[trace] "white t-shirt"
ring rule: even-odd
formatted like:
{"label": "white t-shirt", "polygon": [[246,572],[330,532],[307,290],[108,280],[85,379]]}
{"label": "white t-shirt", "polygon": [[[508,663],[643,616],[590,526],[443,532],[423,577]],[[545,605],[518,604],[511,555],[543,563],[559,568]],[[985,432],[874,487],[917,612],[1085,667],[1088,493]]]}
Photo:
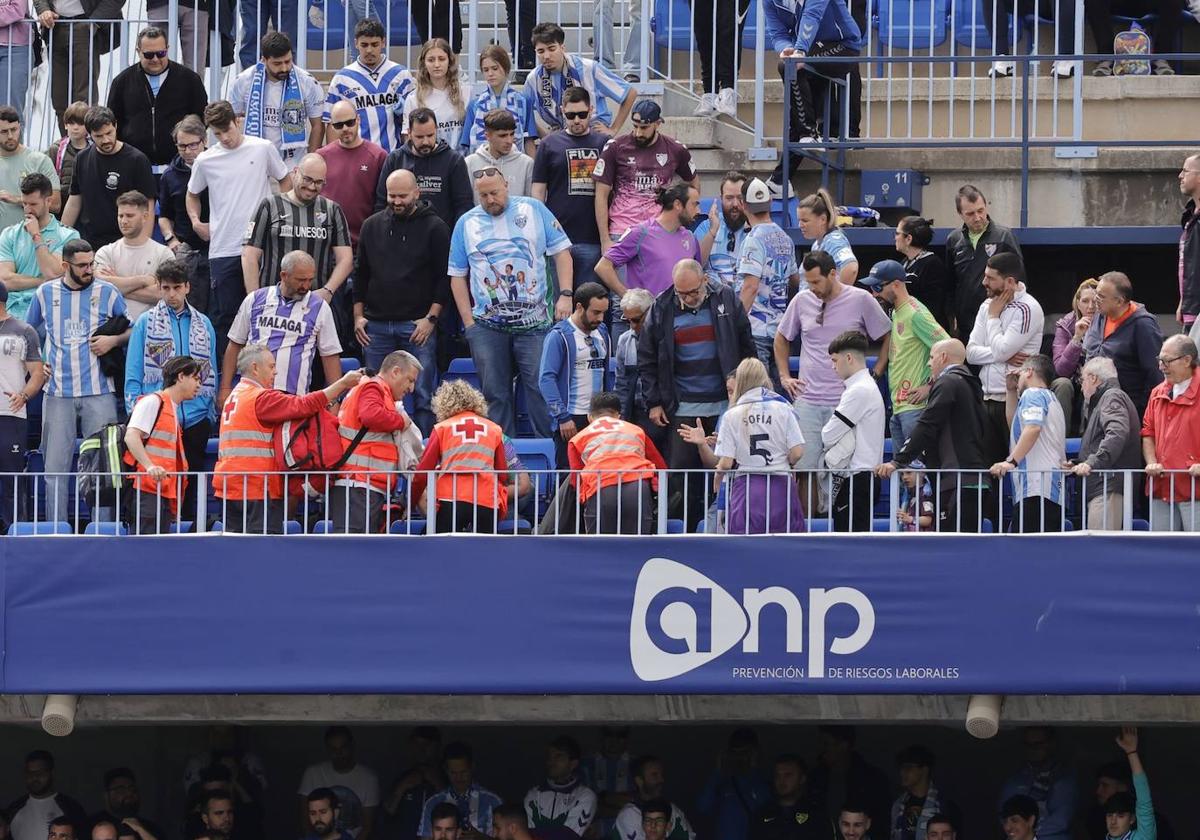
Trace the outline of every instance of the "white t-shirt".
{"label": "white t-shirt", "polygon": [[759,388],[743,394],[736,404],[725,413],[720,423],[714,452],[718,458],[729,457],[735,461],[739,469],[783,473],[791,471],[787,453],[792,447],[806,444],[797,417],[789,401],[767,389]]}
{"label": "white t-shirt", "polygon": [[[380,798],[378,777],[374,771],[359,762],[348,773],[338,773],[329,761],[308,766],[303,774],[297,793],[305,797],[313,790],[320,787],[332,788],[341,801],[341,819],[348,832],[356,838],[361,830],[363,814],[355,806],[366,808],[377,807]],[[346,801],[343,792],[350,791],[358,802]]]}
{"label": "white t-shirt", "polygon": [[153,430],[162,400],[158,394],[149,394],[139,398],[131,412],[127,427],[134,428],[148,436]]}
{"label": "white t-shirt", "polygon": [[26,370],[26,363],[41,360],[40,345],[36,330],[18,318],[11,316],[0,322],[0,416],[27,417],[27,410],[24,404],[14,413],[9,408],[8,396],[24,389],[27,383]]}
{"label": "white t-shirt", "polygon": [[266,139],[245,136],[237,149],[230,150],[218,143],[201,153],[194,162],[187,192],[198,194],[209,188],[211,237],[209,251],[209,258],[240,257],[244,238],[253,215],[261,201],[272,194],[272,182],[284,178],[288,170],[274,145]]}
{"label": "white t-shirt", "polygon": [[[446,91],[434,88],[426,95],[423,106],[418,102],[416,90],[412,92],[405,98],[402,134],[409,134],[409,115],[419,107],[428,107],[435,113],[438,125],[437,138],[447,143],[451,149],[458,149],[464,118],[464,108],[455,107]],[[464,105],[470,98],[468,87],[461,87]]]}
{"label": "white t-shirt", "polygon": [[[306,152],[306,148],[289,148],[286,152],[280,148],[282,141],[280,122],[281,103],[285,85],[285,81],[272,81],[268,76],[264,87],[262,137],[272,143],[279,152],[289,171],[295,167]],[[304,103],[304,120],[322,119],[326,97],[319,83],[305,70],[295,66],[300,95]],[[256,67],[252,66],[239,73],[231,88],[229,100],[238,116],[245,116]],[[305,127],[306,137],[311,128],[306,123]]]}
{"label": "white t-shirt", "polygon": [[[832,417],[823,427],[822,436],[826,449],[833,445],[844,433],[854,435],[854,450],[846,470],[852,472],[873,469],[883,461],[883,452],[885,417],[885,408],[880,390],[869,369],[864,368],[845,380],[845,388]],[[847,432],[849,423],[854,427]]]}
{"label": "white t-shirt", "polygon": [[10,834],[13,840],[46,840],[49,822],[64,813],[57,803],[54,794],[40,800],[30,796],[25,805],[13,816],[10,826]]}
{"label": "white t-shirt", "polygon": [[[154,275],[157,268],[164,262],[174,257],[172,251],[164,245],[151,239],[141,245],[131,245],[123,239],[101,247],[96,253],[95,259],[97,276],[101,276],[101,268],[119,277],[127,277],[141,275]],[[142,302],[125,295],[128,318],[132,324],[142,313],[149,310],[155,304]]]}

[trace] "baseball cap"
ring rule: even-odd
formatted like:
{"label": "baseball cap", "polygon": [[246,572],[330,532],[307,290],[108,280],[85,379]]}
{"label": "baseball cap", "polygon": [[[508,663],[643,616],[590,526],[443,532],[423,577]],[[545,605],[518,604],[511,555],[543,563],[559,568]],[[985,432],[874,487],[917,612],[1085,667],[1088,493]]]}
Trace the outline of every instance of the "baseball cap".
{"label": "baseball cap", "polygon": [[867,277],[863,278],[860,283],[867,288],[878,289],[889,283],[899,280],[905,283],[909,282],[907,273],[902,265],[897,260],[884,260],[874,264]]}
{"label": "baseball cap", "polygon": [[743,203],[748,211],[757,213],[770,211],[772,196],[768,187],[760,178],[754,178],[746,183]]}
{"label": "baseball cap", "polygon": [[635,104],[632,113],[632,122],[645,124],[658,122],[662,117],[660,106],[655,102],[651,100],[641,100]]}

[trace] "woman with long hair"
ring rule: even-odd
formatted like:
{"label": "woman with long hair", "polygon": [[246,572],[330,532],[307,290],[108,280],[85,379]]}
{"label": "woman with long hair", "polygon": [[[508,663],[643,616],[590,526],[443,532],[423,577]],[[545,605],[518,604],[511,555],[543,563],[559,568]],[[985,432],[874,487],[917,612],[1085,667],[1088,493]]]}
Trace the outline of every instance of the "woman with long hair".
{"label": "woman with long hair", "polygon": [[493,43],[482,50],[479,57],[479,66],[484,83],[467,103],[459,149],[465,157],[486,142],[484,119],[488,112],[497,109],[508,111],[517,123],[514,138],[514,147],[533,158],[535,151],[535,141],[538,135],[533,109],[521,90],[514,87],[510,80],[512,61],[506,48]]}
{"label": "woman with long hair", "polygon": [[417,108],[431,108],[437,117],[438,129],[438,138],[454,149],[459,147],[465,109],[464,95],[461,88],[458,58],[444,38],[432,38],[422,46],[418,57],[415,89],[405,99],[403,134],[407,136],[409,132],[409,115]]}
{"label": "woman with long hair", "polygon": [[1080,381],[1084,362],[1083,339],[1097,312],[1096,293],[1098,282],[1096,278],[1088,278],[1077,287],[1072,304],[1072,311],[1058,320],[1055,325],[1052,356],[1056,377],[1050,388],[1059,400],[1069,431],[1078,429],[1078,425],[1073,422],[1072,416],[1078,397],[1082,395]]}
{"label": "woman with long hair", "polygon": [[929,247],[933,238],[933,220],[917,216],[907,216],[898,223],[894,239],[896,250],[904,257],[903,266],[910,279],[908,290],[910,294],[926,306],[941,326],[950,333],[950,323],[947,304],[947,293],[949,286],[949,274],[945,264]]}
{"label": "woman with long hair", "polygon": [[822,188],[801,200],[798,209],[798,220],[802,235],[807,239],[813,240],[811,251],[824,251],[832,257],[837,268],[839,278],[844,285],[854,285],[859,273],[859,264],[848,240],[837,224],[837,207],[828,191]]}

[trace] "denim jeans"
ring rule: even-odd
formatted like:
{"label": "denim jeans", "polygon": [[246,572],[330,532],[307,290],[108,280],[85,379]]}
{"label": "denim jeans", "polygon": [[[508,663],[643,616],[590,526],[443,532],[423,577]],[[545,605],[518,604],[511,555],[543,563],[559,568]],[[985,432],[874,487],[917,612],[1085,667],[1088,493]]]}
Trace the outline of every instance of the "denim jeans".
{"label": "denim jeans", "polygon": [[922,409],[908,411],[898,414],[893,414],[890,420],[890,428],[893,450],[893,455],[901,449],[915,428],[922,413]]}
{"label": "denim jeans", "polygon": [[[255,65],[259,59],[261,39],[266,32],[268,22],[272,23],[276,29],[286,33],[294,47],[297,42],[297,3],[286,0],[239,0],[238,5],[242,31],[242,39],[239,54],[240,67],[245,68]],[[307,38],[307,20],[304,34]]]}
{"label": "denim jeans", "polygon": [[572,245],[570,249],[573,265],[573,282],[574,288],[578,288],[581,284],[588,282],[599,282],[595,274],[594,269],[601,256],[601,251],[599,243],[578,243]]}
{"label": "denim jeans", "polygon": [[0,99],[17,110],[23,119],[30,73],[30,47],[26,45],[0,45]]}
{"label": "denim jeans", "polygon": [[[43,402],[42,435],[41,444],[47,476],[47,511],[38,513],[40,520],[69,521],[75,510],[68,508],[68,479],[53,476],[54,473],[64,473],[70,470],[77,436],[86,437],[97,432],[103,425],[117,421],[117,406],[115,394],[105,394],[85,397],[59,397],[46,395]],[[93,519],[106,519],[101,510],[96,510]]]}
{"label": "denim jeans", "polygon": [[364,348],[364,361],[367,368],[378,370],[387,354],[397,350],[404,350],[415,356],[422,365],[414,390],[414,419],[424,436],[429,436],[434,424],[434,419],[431,409],[431,400],[437,377],[436,333],[431,333],[423,345],[412,343],[411,338],[416,326],[415,321],[367,321],[366,331],[371,343]]}
{"label": "denim jeans", "polygon": [[[614,0],[595,0],[593,37],[594,57],[606,67],[613,70],[616,66],[614,59],[614,43],[615,39],[614,26],[616,18]],[[641,64],[641,15],[642,11],[641,0],[632,0],[629,7],[630,13],[630,26],[620,68],[622,72],[638,72]]]}
{"label": "denim jeans", "polygon": [[465,333],[489,409],[489,417],[511,437],[516,437],[513,381],[514,375],[519,375],[526,394],[526,403],[535,433],[540,438],[550,438],[550,424],[545,403],[538,384],[540,363],[543,346],[549,327],[518,333],[510,333],[477,320]]}
{"label": "denim jeans", "polygon": [[372,19],[383,22],[388,13],[388,4],[379,0],[345,0],[346,38],[348,43],[352,48],[354,43],[354,31],[358,22],[364,19]]}
{"label": "denim jeans", "polygon": [[245,294],[245,286],[240,257],[209,258],[210,283],[209,314],[217,337],[218,347],[218,359],[222,359],[228,342],[228,334]]}

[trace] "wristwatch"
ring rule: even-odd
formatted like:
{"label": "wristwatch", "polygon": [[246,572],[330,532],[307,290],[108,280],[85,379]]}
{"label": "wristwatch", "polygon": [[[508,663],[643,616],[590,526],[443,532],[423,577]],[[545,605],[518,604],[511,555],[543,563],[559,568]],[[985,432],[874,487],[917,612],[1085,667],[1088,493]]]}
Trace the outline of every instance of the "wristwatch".
{"label": "wristwatch", "polygon": [[559,293],[559,297],[573,297],[574,291],[567,289],[560,289]]}
{"label": "wristwatch", "polygon": [[1018,467],[1018,462],[1011,456],[1006,459],[1006,463],[1010,464],[1014,467]]}
{"label": "wristwatch", "polygon": [[434,314],[427,314],[424,318],[432,323],[437,324],[439,315]]}

